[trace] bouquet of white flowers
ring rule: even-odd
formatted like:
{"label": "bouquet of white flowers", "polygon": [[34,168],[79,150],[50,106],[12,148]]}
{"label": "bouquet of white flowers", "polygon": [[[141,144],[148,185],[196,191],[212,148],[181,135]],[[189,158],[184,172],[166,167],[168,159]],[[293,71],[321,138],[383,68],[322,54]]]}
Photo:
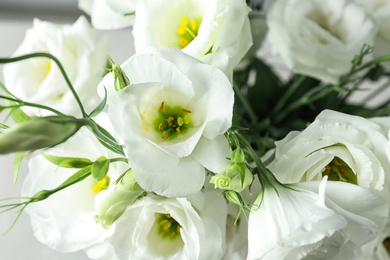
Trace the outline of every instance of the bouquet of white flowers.
{"label": "bouquet of white flowers", "polygon": [[[125,260],[138,259],[390,259],[390,92],[385,90],[390,84],[390,0],[277,0],[273,1],[215,0],[79,0],[79,7],[91,17],[91,25],[83,15],[71,26],[36,20],[18,49],[11,57],[0,58],[3,74],[0,111],[10,115],[0,125],[0,154],[15,154],[14,171],[16,182],[22,162],[28,162],[28,173],[24,179],[20,198],[5,198],[0,205],[1,212],[17,209],[14,225],[22,212],[28,213],[36,239],[52,249],[65,253],[82,251],[91,259]],[[132,26],[135,54],[119,65],[109,56],[106,40],[98,38],[97,30],[114,30]],[[353,96],[369,89],[371,94],[357,104]],[[271,54],[278,57],[278,65],[269,59]],[[381,96],[381,101],[369,102],[376,96]]]}

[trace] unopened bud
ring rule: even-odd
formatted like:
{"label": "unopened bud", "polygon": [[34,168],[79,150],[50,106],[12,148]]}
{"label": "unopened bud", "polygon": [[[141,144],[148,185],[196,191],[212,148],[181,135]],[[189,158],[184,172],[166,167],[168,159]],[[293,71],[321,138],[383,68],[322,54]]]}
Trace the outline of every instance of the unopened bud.
{"label": "unopened bud", "polygon": [[47,116],[49,117],[42,117],[24,122],[7,129],[0,134],[0,154],[5,154],[23,151],[31,151],[54,146],[59,144],[65,141],[77,132],[83,124],[78,119],[68,117]]}
{"label": "unopened bud", "polygon": [[117,91],[118,91],[125,88],[126,86],[130,85],[130,81],[127,76],[123,71],[121,67],[112,60],[111,57],[109,57],[111,62],[111,68],[108,69],[109,71],[113,73],[114,79],[114,86],[116,90]]}
{"label": "unopened bud", "polygon": [[231,159],[233,161],[225,165],[219,173],[215,175],[211,178],[210,183],[214,184],[216,188],[227,190],[233,190],[237,192],[241,192],[251,184],[253,180],[253,175],[246,166],[245,161],[244,154],[241,148],[237,148],[232,154]]}
{"label": "unopened bud", "polygon": [[127,207],[133,204],[139,197],[143,195],[145,191],[141,188],[135,180],[134,175],[130,169],[121,180],[115,190],[107,194],[101,206],[98,214],[95,218],[97,222],[103,225],[103,227],[108,228],[123,214]]}
{"label": "unopened bud", "polygon": [[240,205],[240,207],[243,203],[243,201],[240,195],[236,192],[231,190],[227,190],[226,192],[225,190],[225,196],[227,200],[237,205]]}

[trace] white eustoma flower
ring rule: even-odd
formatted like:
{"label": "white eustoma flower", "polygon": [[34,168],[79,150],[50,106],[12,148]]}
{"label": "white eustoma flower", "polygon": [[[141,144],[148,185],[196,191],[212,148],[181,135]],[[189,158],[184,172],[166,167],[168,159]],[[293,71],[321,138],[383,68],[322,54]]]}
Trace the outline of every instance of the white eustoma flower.
{"label": "white eustoma flower", "polygon": [[[54,55],[61,63],[87,111],[91,111],[98,103],[99,99],[96,88],[103,75],[108,51],[106,39],[98,41],[97,37],[97,33],[89,24],[85,17],[81,17],[72,25],[59,25],[35,19],[32,28],[27,31],[24,40],[13,55],[16,56],[38,52],[45,52]],[[75,99],[55,62],[47,58],[30,58],[30,59],[5,65],[3,72],[5,85],[14,95],[22,100],[52,107],[64,113],[77,116],[81,114]],[[21,107],[28,115],[46,115],[50,113],[45,110],[27,107]]]}
{"label": "white eustoma flower", "polygon": [[134,22],[134,16],[136,8],[137,0],[129,0],[125,1],[117,0],[79,0],[78,3],[79,8],[81,9],[91,16],[91,21],[93,26],[98,29],[102,30],[106,30],[119,29],[131,26]]}
{"label": "white eustoma flower", "polygon": [[153,195],[149,195],[140,199],[127,209],[123,215],[117,221],[115,231],[107,242],[105,246],[111,249],[109,257],[95,252],[100,250],[100,244],[89,249],[87,253],[90,257],[100,255],[100,259],[117,259],[121,260],[154,259],[198,259],[202,260],[215,259],[220,259],[224,253],[225,249],[225,227],[226,223],[227,207],[223,197],[216,191],[210,191],[206,192],[201,192],[189,198],[166,198]]}
{"label": "white eustoma flower", "polygon": [[137,7],[133,33],[135,42],[136,52],[141,52],[151,47],[158,48],[162,46],[173,46],[192,56],[197,58],[220,69],[230,76],[234,67],[239,63],[252,44],[252,39],[250,25],[248,17],[249,9],[244,0],[176,0],[172,1],[168,0],[141,0]]}
{"label": "white eustoma flower", "polygon": [[[68,187],[54,194],[45,200],[34,203],[32,203],[25,209],[30,218],[35,237],[41,242],[52,249],[62,252],[72,252],[84,249],[101,242],[111,235],[113,229],[108,230],[96,222],[94,218],[98,212],[95,208],[95,198],[98,193],[103,187],[102,182],[98,182],[91,176],[78,183]],[[42,190],[47,190],[56,188],[69,177],[79,170],[74,168],[66,168],[60,167],[52,163],[41,155],[37,155],[29,160],[29,172],[24,181],[22,189],[22,197],[30,197]],[[108,157],[113,154],[99,143],[95,136],[91,132],[85,128],[81,128],[77,133],[64,143],[54,148],[45,150],[46,154],[65,157],[73,157],[86,158],[93,161],[102,155]],[[123,163],[111,164],[108,175],[111,179],[113,183],[129,166]],[[108,185],[109,179],[106,178],[102,180],[106,180]]]}
{"label": "white eustoma flower", "polygon": [[368,44],[373,45],[373,41],[377,31],[377,27],[373,19],[361,7],[351,0],[330,0],[326,1],[318,0],[310,0],[306,1],[294,0],[278,0],[271,7],[267,16],[267,22],[269,29],[269,40],[276,51],[282,58],[287,65],[295,72],[311,76],[330,83],[337,83],[340,76],[348,72],[352,66],[351,62],[355,55],[359,54],[364,44]]}
{"label": "white eustoma flower", "polygon": [[[385,55],[390,53],[390,26],[389,28],[390,20],[390,1],[386,0],[354,0],[361,6],[369,13],[374,17],[379,27],[378,33],[375,39],[374,51],[374,55],[377,56]],[[388,66],[386,67],[390,68],[388,61],[382,64]]]}
{"label": "white eustoma flower", "polygon": [[188,55],[174,48],[166,48],[160,50],[158,54],[142,54],[133,56],[121,66],[132,84],[117,92],[111,93],[114,89],[114,75],[108,74],[102,81],[99,88],[105,87],[108,91],[109,116],[116,130],[121,137],[136,179],[140,186],[146,190],[155,192],[160,195],[171,197],[177,197],[186,196],[198,192],[205,183],[205,168],[218,173],[227,162],[226,158],[230,153],[228,142],[223,135],[231,125],[234,95],[230,82],[223,72]]}
{"label": "white eustoma flower", "polygon": [[[309,254],[329,250],[329,256],[334,256],[338,254],[338,248],[332,248],[332,243],[343,245],[347,242],[348,238],[343,230],[347,224],[346,220],[324,205],[324,190],[320,191],[320,194],[301,189],[295,186],[289,188],[279,187],[276,190],[270,187],[265,188],[263,202],[260,195],[254,205],[261,203],[260,207],[254,206],[249,216],[248,231],[248,259],[301,259]],[[324,181],[322,185],[327,184]]]}
{"label": "white eustoma flower", "polygon": [[[355,247],[360,246],[374,238],[383,229],[387,219],[388,208],[383,197],[380,192],[372,189],[364,189],[355,185],[339,182],[327,182],[325,177],[324,181],[308,182],[295,184],[288,187],[265,188],[263,200],[259,208],[255,207],[249,218],[249,246],[248,259],[339,259],[343,255],[352,254]],[[357,198],[365,198],[356,202]]]}
{"label": "white eustoma flower", "polygon": [[376,238],[370,242],[357,249],[356,251],[353,259],[360,260],[387,260],[390,258],[390,254],[387,248],[389,248],[390,242],[390,226],[386,226],[388,227]]}
{"label": "white eustoma flower", "polygon": [[283,139],[276,142],[275,155],[275,159],[269,167],[275,174],[278,179],[283,183],[294,183],[315,180],[321,180],[324,175],[328,175],[330,180],[335,180],[348,182],[356,184],[364,188],[371,188],[379,190],[387,189],[390,177],[390,168],[389,157],[386,151],[389,141],[387,134],[381,126],[373,121],[360,117],[329,110],[325,110],[318,115],[314,122],[301,132],[296,131],[290,133]]}

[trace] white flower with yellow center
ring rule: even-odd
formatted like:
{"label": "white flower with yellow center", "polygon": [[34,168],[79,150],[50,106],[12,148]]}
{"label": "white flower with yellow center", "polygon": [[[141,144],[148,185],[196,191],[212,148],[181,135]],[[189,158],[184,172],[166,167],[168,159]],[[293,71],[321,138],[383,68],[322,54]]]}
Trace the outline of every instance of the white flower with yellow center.
{"label": "white flower with yellow center", "polygon": [[[228,142],[223,135],[231,125],[234,95],[230,82],[223,72],[211,66],[191,57],[176,49],[167,47],[160,50],[158,54],[142,54],[133,56],[121,66],[130,81],[130,85],[116,93],[109,93],[109,111],[110,119],[122,140],[135,177],[140,186],[148,191],[153,191],[160,195],[171,197],[185,196],[198,192],[204,184],[205,178],[205,168],[218,173],[227,162],[226,158],[230,154]],[[102,81],[99,88],[105,87],[112,92],[114,88],[114,80],[113,75],[109,74]]]}
{"label": "white flower with yellow center", "polygon": [[[59,25],[46,22],[35,19],[32,28],[28,30],[22,43],[13,55],[16,56],[40,52],[50,53],[60,61],[79,96],[87,112],[89,112],[97,105],[99,98],[96,90],[96,86],[101,79],[103,75],[107,57],[107,42],[104,40],[98,41],[97,37],[97,33],[89,24],[85,17],[81,17],[72,25]],[[5,85],[13,95],[25,101],[49,106],[67,114],[79,116],[80,112],[77,104],[62,74],[55,62],[47,58],[33,58],[26,60],[5,65],[3,72]],[[28,115],[48,115],[47,111],[40,109],[27,107],[21,107]]]}
{"label": "white flower with yellow center", "polygon": [[328,175],[330,180],[347,182],[358,185],[364,188],[370,188],[382,190],[388,187],[390,177],[389,173],[390,169],[389,157],[386,153],[386,146],[389,142],[387,135],[379,124],[367,119],[329,110],[325,110],[318,115],[314,122],[301,132],[292,132],[282,140],[276,142],[275,159],[269,167],[275,173],[277,178],[283,183],[291,183],[315,180],[321,180],[323,176]]}
{"label": "white flower with yellow center", "polygon": [[[355,248],[371,240],[382,231],[387,220],[387,214],[388,208],[384,198],[377,190],[369,189],[364,189],[358,186],[340,182],[332,182],[325,180],[292,184],[287,187],[276,186],[264,188],[264,197],[259,197],[249,216],[248,238],[249,242],[248,259],[337,259],[344,259],[340,255],[351,256]],[[361,200],[356,203],[357,198],[365,198]],[[260,203],[260,207],[255,206]]]}
{"label": "white flower with yellow center", "polygon": [[[96,259],[115,259],[122,260],[145,259],[162,259],[173,260],[192,259],[196,260],[221,259],[225,251],[225,241],[227,206],[223,197],[216,190],[206,192],[200,192],[188,198],[167,198],[156,196],[151,194],[142,198],[127,208],[124,214],[115,223],[115,231],[111,237],[102,244],[94,246],[87,250],[87,255]],[[102,247],[112,249],[105,254],[99,252]]]}
{"label": "white flower with yellow center", "polygon": [[135,42],[136,52],[142,52],[152,47],[157,48],[164,46],[173,46],[192,56],[197,58],[220,69],[230,76],[234,67],[239,63],[252,44],[252,39],[248,15],[249,9],[244,0],[176,0],[172,1],[168,0],[141,0],[137,6],[133,33]]}
{"label": "white flower with yellow center", "polygon": [[[95,208],[95,201],[99,193],[109,187],[129,166],[124,163],[114,163],[110,165],[108,174],[100,182],[91,176],[78,183],[68,187],[52,195],[45,200],[29,204],[26,210],[30,218],[35,237],[42,243],[54,250],[62,252],[73,252],[85,249],[95,244],[100,243],[111,235],[113,229],[106,229],[100,224],[95,221],[95,217],[99,210]],[[22,189],[22,197],[30,197],[42,190],[48,190],[57,188],[58,186],[80,169],[74,168],[66,168],[57,166],[41,155],[35,155],[29,162],[29,172],[24,181]],[[45,150],[45,154],[54,156],[86,158],[94,161],[101,156],[112,158],[113,154],[100,144],[94,135],[87,128],[83,128],[64,143],[54,148]],[[103,122],[98,118],[98,123],[109,122],[107,117],[103,118]]]}

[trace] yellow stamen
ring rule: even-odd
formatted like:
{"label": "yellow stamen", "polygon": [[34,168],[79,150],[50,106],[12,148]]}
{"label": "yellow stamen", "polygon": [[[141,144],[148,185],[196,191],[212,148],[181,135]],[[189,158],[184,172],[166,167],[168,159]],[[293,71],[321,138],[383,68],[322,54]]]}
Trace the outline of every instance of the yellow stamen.
{"label": "yellow stamen", "polygon": [[196,20],[193,20],[191,23],[191,28],[194,32],[197,28],[197,24]]}
{"label": "yellow stamen", "polygon": [[110,180],[110,178],[106,175],[102,180],[98,181],[92,189],[93,193],[97,194],[98,193],[108,188]]}
{"label": "yellow stamen", "polygon": [[186,109],[182,108],[181,107],[181,111],[187,113],[192,113],[191,110]]}
{"label": "yellow stamen", "polygon": [[161,113],[163,113],[164,107],[164,101],[163,101],[160,106],[159,111]]}
{"label": "yellow stamen", "polygon": [[164,139],[168,137],[167,131],[164,131],[162,134],[162,138]]}
{"label": "yellow stamen", "polygon": [[51,66],[51,62],[50,60],[47,64],[47,72],[48,74],[51,70],[52,64]]}
{"label": "yellow stamen", "polygon": [[183,17],[182,19],[181,17],[180,23],[181,25],[186,26],[187,26],[187,25],[189,22],[189,18],[187,17]]}
{"label": "yellow stamen", "polygon": [[187,46],[189,43],[190,42],[182,37],[179,37],[180,44],[184,46]]}
{"label": "yellow stamen", "polygon": [[187,31],[186,26],[182,25],[178,27],[177,32],[179,35],[184,35],[186,32]]}

